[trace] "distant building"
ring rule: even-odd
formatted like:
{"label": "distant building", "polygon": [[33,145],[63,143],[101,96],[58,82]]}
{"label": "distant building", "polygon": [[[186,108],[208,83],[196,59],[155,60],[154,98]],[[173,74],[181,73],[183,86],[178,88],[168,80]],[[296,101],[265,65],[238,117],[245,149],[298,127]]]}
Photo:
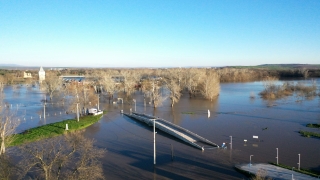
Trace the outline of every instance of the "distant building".
{"label": "distant building", "polygon": [[44,79],[45,81],[45,72],[43,68],[41,67],[39,71],[39,80],[40,84]]}
{"label": "distant building", "polygon": [[32,78],[32,76],[30,72],[24,71],[23,79],[24,78]]}

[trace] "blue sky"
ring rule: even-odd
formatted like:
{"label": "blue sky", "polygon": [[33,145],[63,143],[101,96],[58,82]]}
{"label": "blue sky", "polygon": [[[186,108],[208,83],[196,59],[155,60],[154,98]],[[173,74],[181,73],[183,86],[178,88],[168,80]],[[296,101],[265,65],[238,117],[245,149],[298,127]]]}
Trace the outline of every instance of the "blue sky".
{"label": "blue sky", "polygon": [[320,64],[320,0],[314,0],[251,0],[244,1],[232,0],[141,0],[65,1],[39,1],[28,1],[0,0],[0,64],[17,64],[31,66],[84,66],[123,67],[170,67],[203,66],[255,65],[264,64],[297,63]]}

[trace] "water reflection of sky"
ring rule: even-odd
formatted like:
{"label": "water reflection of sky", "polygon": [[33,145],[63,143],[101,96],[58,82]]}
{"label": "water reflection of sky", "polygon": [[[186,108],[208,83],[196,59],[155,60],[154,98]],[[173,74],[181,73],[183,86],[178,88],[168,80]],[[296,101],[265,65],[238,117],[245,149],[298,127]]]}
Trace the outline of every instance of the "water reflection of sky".
{"label": "water reflection of sky", "polygon": [[17,129],[18,132],[34,127],[40,126],[46,124],[60,121],[66,119],[73,118],[75,115],[65,113],[66,108],[61,105],[57,104],[58,103],[50,104],[50,103],[46,105],[46,119],[43,118],[43,104],[42,100],[45,99],[45,93],[39,90],[39,87],[32,87],[23,85],[18,88],[14,90],[11,86],[6,86],[4,89],[5,97],[5,101],[11,113],[15,115],[20,124]]}

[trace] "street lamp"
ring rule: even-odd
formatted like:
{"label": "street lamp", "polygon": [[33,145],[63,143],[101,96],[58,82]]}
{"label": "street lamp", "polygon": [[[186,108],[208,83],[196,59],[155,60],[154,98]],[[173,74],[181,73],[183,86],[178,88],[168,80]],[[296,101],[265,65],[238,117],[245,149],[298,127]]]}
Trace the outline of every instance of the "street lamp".
{"label": "street lamp", "polygon": [[79,97],[77,93],[77,101],[78,99],[77,104],[77,120],[79,123]]}
{"label": "street lamp", "polygon": [[232,136],[228,136],[230,137],[230,148],[232,151]]}
{"label": "street lamp", "polygon": [[250,155],[250,167],[251,165],[251,157],[255,155]]}
{"label": "street lamp", "polygon": [[136,111],[136,99],[133,99],[133,101],[135,104],[135,113]]}
{"label": "street lamp", "polygon": [[156,119],[153,119],[153,125],[154,139],[154,166],[156,163],[156,144],[155,133],[156,135],[155,128],[155,123]]}
{"label": "street lamp", "polygon": [[99,111],[99,102],[100,104],[99,100],[100,94],[98,94],[98,106],[97,107]]}
{"label": "street lamp", "polygon": [[278,148],[276,148],[277,152],[277,158],[276,156],[277,162],[277,166],[278,164],[278,158],[279,160],[278,155]]}
{"label": "street lamp", "polygon": [[298,154],[299,158],[299,163],[297,163],[298,165],[298,170],[300,170],[300,154]]}

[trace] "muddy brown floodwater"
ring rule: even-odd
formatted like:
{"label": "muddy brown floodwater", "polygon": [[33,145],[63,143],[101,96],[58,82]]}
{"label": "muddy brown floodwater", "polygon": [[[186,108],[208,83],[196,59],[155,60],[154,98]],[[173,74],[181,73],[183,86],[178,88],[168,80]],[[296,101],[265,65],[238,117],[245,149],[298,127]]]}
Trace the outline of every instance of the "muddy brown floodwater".
{"label": "muddy brown floodwater", "polygon": [[[134,102],[127,101],[123,104],[110,104],[103,100],[101,106],[109,112],[100,121],[86,129],[86,137],[96,138],[96,145],[108,151],[102,161],[106,179],[232,179],[246,179],[246,177],[235,170],[234,165],[242,163],[249,163],[250,154],[252,156],[252,163],[261,163],[276,162],[276,147],[279,151],[279,163],[288,165],[297,168],[300,154],[301,160],[301,168],[310,169],[320,172],[320,138],[306,138],[299,135],[298,130],[305,130],[319,132],[320,130],[307,128],[306,123],[320,123],[320,102],[319,97],[312,99],[305,99],[301,102],[296,102],[297,98],[294,96],[271,102],[264,101],[257,95],[263,88],[262,82],[251,82],[247,83],[227,83],[221,84],[221,92],[219,97],[211,102],[198,97],[190,99],[186,93],[172,109],[167,101],[160,107],[155,109],[148,104],[145,107],[142,92],[136,92],[133,96],[136,101],[136,111],[157,116],[172,122],[196,133],[219,145],[226,142],[228,149],[207,149],[203,151],[194,148],[176,139],[161,132],[156,133],[156,166],[153,165],[153,129],[119,113],[121,109],[128,113],[130,108],[134,109]],[[34,119],[32,124],[30,119],[22,123],[20,129],[46,123],[39,119]],[[75,115],[63,115],[48,118],[47,121],[54,122]],[[28,116],[41,110],[41,106],[24,107],[29,110]],[[52,112],[63,110],[64,108],[59,106],[53,107],[47,109]],[[34,94],[33,98],[43,98],[41,92],[30,91]],[[256,98],[250,98],[251,91],[255,94]],[[20,98],[30,99],[21,93]],[[232,136],[232,151],[230,145],[230,136]],[[11,97],[11,101],[17,103],[15,98]],[[209,109],[211,112],[211,116],[206,115]],[[258,139],[252,137],[258,135]],[[311,82],[304,79],[306,83]],[[23,108],[18,111],[23,112]],[[320,79],[317,79],[319,85]]]}

